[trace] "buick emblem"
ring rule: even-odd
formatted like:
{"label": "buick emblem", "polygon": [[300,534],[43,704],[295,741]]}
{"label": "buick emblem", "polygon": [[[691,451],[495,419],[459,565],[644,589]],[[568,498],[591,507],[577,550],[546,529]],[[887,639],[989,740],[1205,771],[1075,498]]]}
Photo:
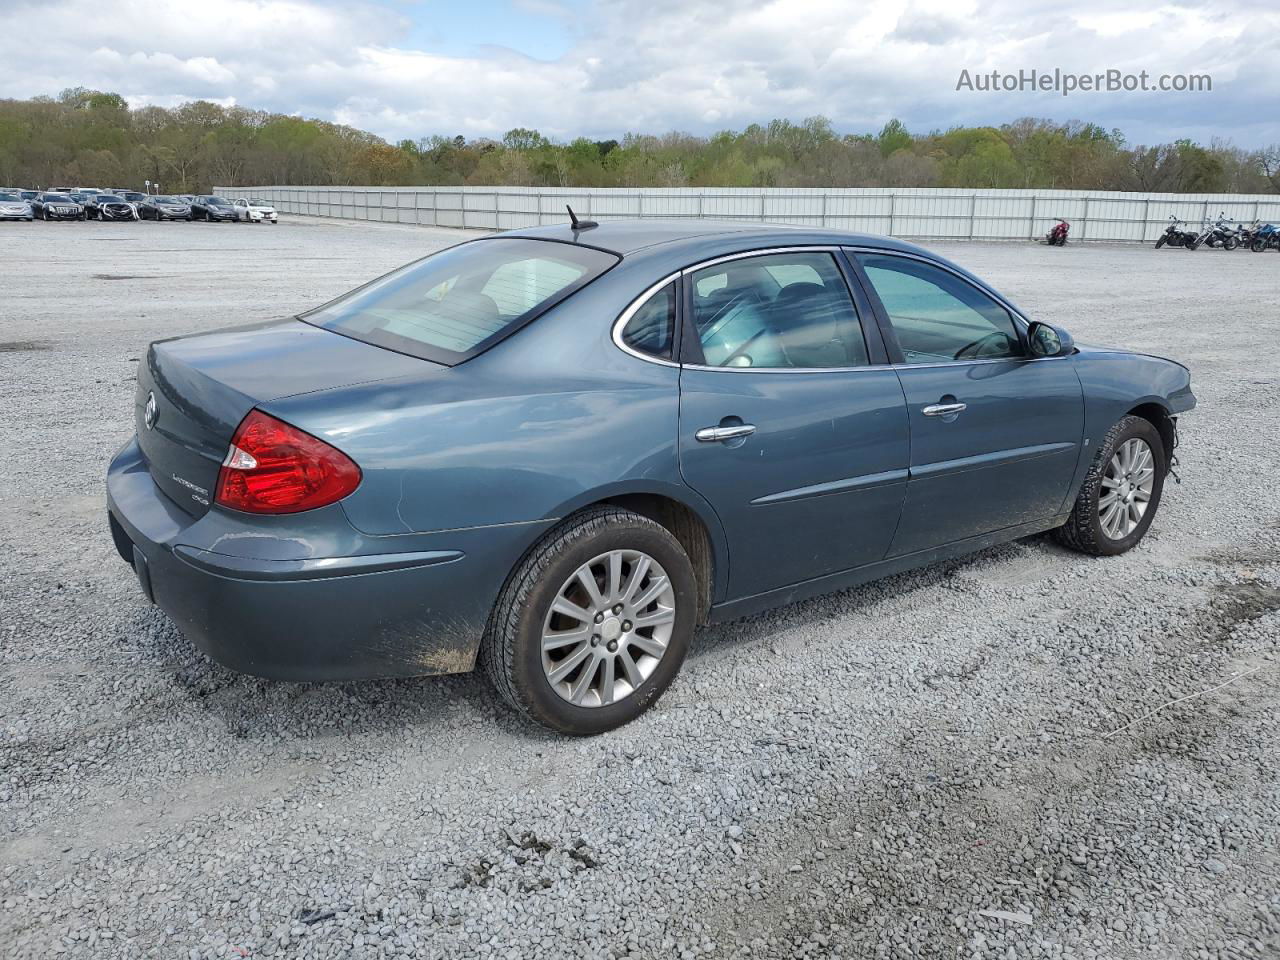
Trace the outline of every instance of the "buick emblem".
{"label": "buick emblem", "polygon": [[153,392],[149,392],[144,409],[144,424],[148,430],[153,428],[157,419],[157,406],[156,399]]}

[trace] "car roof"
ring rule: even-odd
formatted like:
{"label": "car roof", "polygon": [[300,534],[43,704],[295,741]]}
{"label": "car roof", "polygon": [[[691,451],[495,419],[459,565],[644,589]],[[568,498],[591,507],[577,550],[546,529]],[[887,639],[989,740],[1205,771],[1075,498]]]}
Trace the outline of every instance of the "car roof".
{"label": "car roof", "polygon": [[646,218],[635,220],[606,220],[589,229],[574,231],[569,222],[510,231],[501,235],[544,239],[578,244],[606,250],[624,257],[660,245],[666,248],[663,252],[674,252],[680,248],[702,249],[712,237],[743,243],[744,248],[776,244],[780,246],[822,244],[878,247],[927,254],[922,248],[889,237],[798,225],[767,224],[762,222],[687,218],[677,219]]}
{"label": "car roof", "polygon": [[595,227],[575,232],[568,223],[516,230],[494,235],[500,237],[520,237],[578,244],[611,252],[623,258],[619,273],[629,273],[626,267],[641,271],[651,279],[717,257],[774,247],[817,246],[863,247],[917,255],[949,268],[1005,302],[1024,317],[1028,316],[1017,304],[964,267],[928,249],[891,237],[800,225],[769,224],[756,221],[648,218],[639,220],[603,220]]}

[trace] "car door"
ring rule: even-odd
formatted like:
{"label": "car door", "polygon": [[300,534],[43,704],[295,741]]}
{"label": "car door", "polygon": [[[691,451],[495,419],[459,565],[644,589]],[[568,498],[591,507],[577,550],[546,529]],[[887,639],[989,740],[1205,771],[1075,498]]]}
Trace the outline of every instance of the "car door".
{"label": "car door", "polygon": [[680,467],[684,480],[712,504],[724,526],[730,553],[728,583],[730,599],[739,599],[882,559],[891,541],[905,494],[908,458],[907,418],[897,374],[886,364],[880,337],[866,305],[858,311],[841,255],[834,249],[798,248],[732,256],[685,271],[680,346]]}
{"label": "car door", "polygon": [[910,424],[910,477],[901,519],[889,553],[899,556],[1007,528],[1049,519],[1061,511],[1080,454],[1083,430],[1083,395],[1072,357],[1032,358],[1025,347],[1025,330],[1007,306],[956,271],[936,262],[907,254],[862,250],[853,254],[868,289],[887,348],[903,387]]}

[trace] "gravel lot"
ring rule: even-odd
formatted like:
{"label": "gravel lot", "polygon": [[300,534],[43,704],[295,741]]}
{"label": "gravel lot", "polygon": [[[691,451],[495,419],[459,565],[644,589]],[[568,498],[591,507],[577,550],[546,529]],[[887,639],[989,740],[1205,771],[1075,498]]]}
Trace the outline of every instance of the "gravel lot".
{"label": "gravel lot", "polygon": [[[587,742],[559,739],[515,720],[478,677],[322,685],[271,683],[233,675],[200,656],[144,598],[113,549],[104,520],[104,467],[130,431],[135,367],[149,340],[292,313],[461,236],[456,231],[292,219],[275,228],[200,224],[0,224],[0,956],[11,957],[740,957],[1259,958],[1280,956],[1280,612],[1280,366],[1274,347],[1280,256],[1108,246],[938,245],[1043,318],[1066,325],[1078,338],[1170,355],[1189,363],[1201,407],[1183,421],[1179,474],[1145,543],[1121,559],[1086,559],[1039,538],[700,633],[681,677],[654,711],[628,728]],[[1228,685],[1146,716],[1168,701]]]}

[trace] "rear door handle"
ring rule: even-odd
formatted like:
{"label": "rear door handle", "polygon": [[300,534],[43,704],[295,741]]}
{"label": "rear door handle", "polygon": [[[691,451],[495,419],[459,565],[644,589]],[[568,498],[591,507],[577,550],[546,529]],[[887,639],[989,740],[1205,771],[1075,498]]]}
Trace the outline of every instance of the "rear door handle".
{"label": "rear door handle", "polygon": [[922,412],[925,416],[936,417],[944,417],[957,415],[967,409],[967,404],[960,402],[946,403],[933,404],[923,407]]}
{"label": "rear door handle", "polygon": [[750,436],[757,430],[756,426],[749,424],[741,424],[740,425],[709,427],[700,429],[694,434],[697,441],[704,442],[720,442]]}

